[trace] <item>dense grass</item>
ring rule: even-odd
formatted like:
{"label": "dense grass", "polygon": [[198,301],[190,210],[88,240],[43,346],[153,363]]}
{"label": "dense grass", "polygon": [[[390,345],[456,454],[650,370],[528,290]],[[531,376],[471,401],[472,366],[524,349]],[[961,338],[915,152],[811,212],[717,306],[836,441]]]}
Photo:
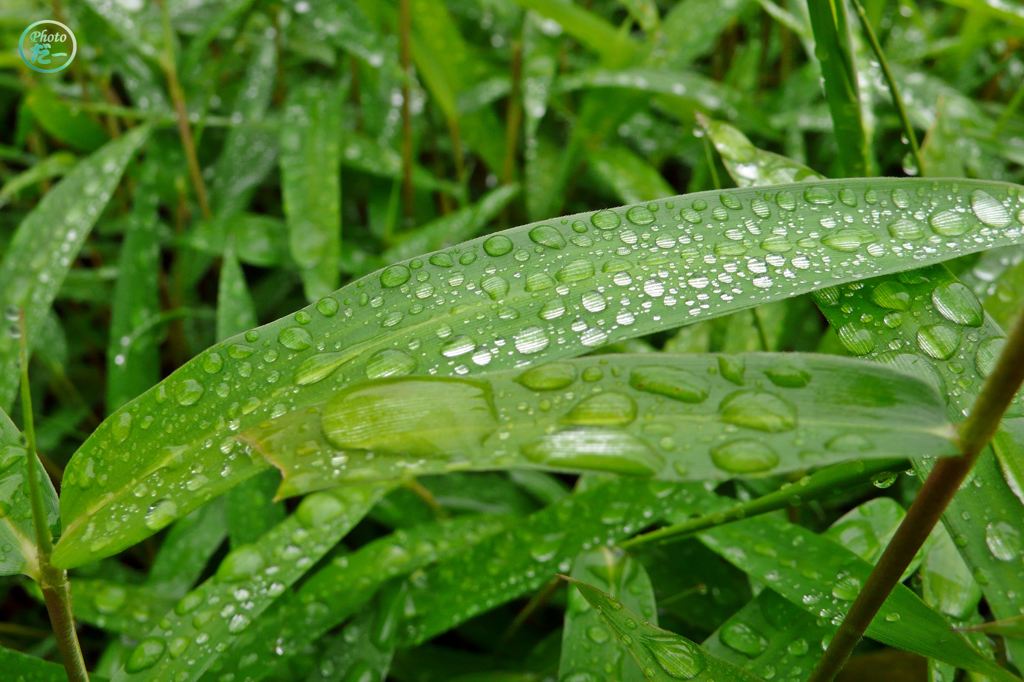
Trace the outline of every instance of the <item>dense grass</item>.
{"label": "dense grass", "polygon": [[[540,681],[829,680],[855,644],[840,680],[1013,680],[1024,671],[1024,402],[1016,395],[1024,366],[1024,326],[1012,333],[1024,299],[1023,9],[997,1],[516,0],[37,2],[16,0],[0,9],[0,34],[10,47],[32,21],[58,18],[76,32],[79,54],[60,74],[31,72],[12,48],[0,60],[0,300],[8,328],[0,337],[0,673],[6,679],[257,680]],[[855,600],[854,617],[813,673]]]}

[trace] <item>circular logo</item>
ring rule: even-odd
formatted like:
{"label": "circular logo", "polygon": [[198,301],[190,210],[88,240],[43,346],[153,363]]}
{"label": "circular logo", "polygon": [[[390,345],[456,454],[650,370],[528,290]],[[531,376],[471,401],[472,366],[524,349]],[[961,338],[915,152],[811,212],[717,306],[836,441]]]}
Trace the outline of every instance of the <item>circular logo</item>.
{"label": "circular logo", "polygon": [[60,22],[52,20],[41,20],[31,24],[24,30],[19,41],[18,50],[23,61],[30,69],[42,73],[57,73],[68,67],[74,59],[77,52],[77,42],[74,34],[69,27]]}

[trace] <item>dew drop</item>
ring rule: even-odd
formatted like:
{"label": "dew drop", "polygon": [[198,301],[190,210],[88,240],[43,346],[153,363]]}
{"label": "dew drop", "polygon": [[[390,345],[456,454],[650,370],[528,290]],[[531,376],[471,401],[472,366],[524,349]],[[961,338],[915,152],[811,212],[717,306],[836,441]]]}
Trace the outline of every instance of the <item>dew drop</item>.
{"label": "dew drop", "polygon": [[236,582],[250,578],[264,567],[265,559],[257,548],[251,545],[242,545],[229,553],[222,561],[217,571],[217,577],[228,582]]}
{"label": "dew drop", "polygon": [[178,510],[176,503],[172,499],[164,498],[153,503],[149,508],[144,518],[144,522],[147,528],[155,531],[163,528],[176,519]]}
{"label": "dew drop", "polygon": [[975,190],[971,195],[971,207],[973,212],[982,223],[990,227],[999,228],[1007,227],[1011,221],[1010,214],[1001,202],[982,190]]}
{"label": "dew drop", "polygon": [[304,350],[310,348],[313,343],[312,337],[308,331],[301,327],[288,327],[281,330],[278,335],[278,342],[283,346],[291,350],[298,351]]}
{"label": "dew drop", "polygon": [[935,288],[932,294],[932,302],[941,315],[948,320],[955,323],[972,327],[980,327],[984,319],[984,313],[981,304],[971,290],[960,282],[948,282]]}
{"label": "dew drop", "polygon": [[724,399],[719,407],[720,417],[723,422],[752,429],[773,433],[791,430],[796,426],[797,416],[795,407],[780,397],[770,393],[753,391],[740,391],[731,394]]}
{"label": "dew drop", "polygon": [[655,217],[653,213],[647,206],[641,205],[637,205],[629,208],[626,213],[626,216],[629,221],[637,225],[649,225],[655,221]]}
{"label": "dew drop", "polygon": [[398,264],[387,267],[383,270],[380,276],[380,282],[383,287],[388,288],[392,288],[400,286],[409,280],[411,276],[410,270],[405,265]]}
{"label": "dew drop", "polygon": [[147,670],[157,664],[162,657],[166,649],[166,645],[164,641],[157,637],[148,637],[139,642],[129,656],[125,664],[125,670],[132,673]]}
{"label": "dew drop", "polygon": [[768,642],[762,635],[745,623],[735,621],[727,624],[721,629],[720,638],[722,643],[734,650],[752,658],[761,654],[768,647]]}
{"label": "dew drop", "polygon": [[837,331],[837,335],[845,347],[852,353],[856,355],[864,355],[871,352],[875,346],[875,340],[873,335],[870,330],[855,323],[848,323],[839,327]]}
{"label": "dew drop", "polygon": [[316,306],[317,311],[322,315],[326,317],[332,317],[339,311],[339,304],[337,300],[331,297],[324,297],[317,301]]}
{"label": "dew drop", "polygon": [[529,236],[532,241],[540,245],[553,249],[560,249],[566,246],[566,241],[560,232],[555,228],[549,225],[540,225],[533,228],[529,231]]}
{"label": "dew drop", "polygon": [[721,470],[731,474],[738,474],[759,473],[771,470],[779,463],[779,456],[772,448],[760,441],[748,439],[737,439],[714,447],[711,451],[711,457],[714,464]]}
{"label": "dew drop", "polygon": [[917,221],[907,218],[901,218],[888,225],[888,232],[892,238],[903,241],[915,241],[923,238],[925,234],[923,227]]}
{"label": "dew drop", "polygon": [[829,190],[825,187],[819,185],[807,188],[803,194],[805,200],[809,203],[815,205],[830,205],[835,202],[835,198]]}
{"label": "dew drop", "polygon": [[485,253],[493,257],[499,257],[507,254],[511,252],[513,248],[513,243],[507,236],[498,234],[485,239],[483,246]]}
{"label": "dew drop", "polygon": [[533,354],[544,350],[549,344],[549,340],[543,328],[533,326],[526,328],[517,333],[514,338],[514,344],[517,351],[523,354]]}
{"label": "dew drop", "polygon": [[907,310],[910,306],[910,295],[905,285],[895,280],[885,280],[874,287],[871,292],[871,299],[877,305],[885,309],[901,311]]}
{"label": "dew drop", "polygon": [[985,528],[985,541],[993,557],[1001,561],[1013,561],[1021,557],[1024,547],[1020,533],[1014,526],[1005,521],[991,522]]}
{"label": "dew drop", "polygon": [[919,329],[917,336],[917,342],[920,349],[932,358],[941,359],[947,359],[953,355],[960,343],[961,335],[957,329],[945,324],[932,324]]}
{"label": "dew drop", "polygon": [[557,280],[563,283],[571,283],[587,279],[593,277],[595,273],[594,265],[591,261],[584,259],[576,259],[568,263],[557,271],[555,276]]}
{"label": "dew drop", "polygon": [[963,215],[951,209],[946,209],[933,214],[929,219],[929,223],[934,231],[941,236],[958,236],[963,234],[968,230],[968,225],[967,221]]}
{"label": "dew drop", "polygon": [[543,391],[558,390],[569,386],[576,380],[577,372],[575,366],[569,363],[548,363],[528,369],[515,380],[525,387],[537,391]]}
{"label": "dew drop", "polygon": [[417,364],[411,356],[403,351],[395,349],[383,349],[375,353],[368,359],[365,370],[367,378],[374,379],[404,376],[413,372]]}
{"label": "dew drop", "polygon": [[666,634],[664,635],[647,635],[642,639],[645,646],[665,673],[674,678],[687,680],[695,678],[703,672],[706,666],[706,660],[699,647],[677,636]]}
{"label": "dew drop", "polygon": [[187,406],[194,405],[202,396],[204,392],[204,385],[194,379],[186,379],[177,385],[175,392],[176,402],[182,406]]}
{"label": "dew drop", "polygon": [[335,496],[325,492],[315,492],[302,500],[295,513],[297,518],[302,525],[308,528],[319,528],[340,517],[345,512],[345,506]]}
{"label": "dew drop", "polygon": [[636,404],[629,396],[615,392],[603,392],[585,398],[573,407],[563,420],[565,423],[581,426],[626,426],[636,419]]}
{"label": "dew drop", "polygon": [[591,216],[591,221],[593,225],[599,229],[606,230],[610,230],[618,227],[621,222],[619,215],[614,211],[605,209],[598,211]]}
{"label": "dew drop", "polygon": [[629,379],[629,385],[640,391],[668,397],[685,403],[700,403],[706,399],[710,390],[709,382],[704,378],[686,370],[678,368],[655,366],[648,366],[635,368],[631,373]]}

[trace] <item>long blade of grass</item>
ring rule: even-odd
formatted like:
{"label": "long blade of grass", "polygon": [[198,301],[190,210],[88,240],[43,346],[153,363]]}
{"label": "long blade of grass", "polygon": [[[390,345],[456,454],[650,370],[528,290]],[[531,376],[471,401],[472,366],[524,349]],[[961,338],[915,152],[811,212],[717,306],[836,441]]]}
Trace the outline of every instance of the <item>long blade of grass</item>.
{"label": "long blade of grass", "polygon": [[160,254],[158,231],[158,202],[155,161],[144,164],[134,192],[134,204],[127,227],[118,263],[118,277],[115,287],[111,311],[110,334],[107,350],[107,411],[112,412],[157,383],[160,376],[158,340],[153,333],[137,333],[138,328],[148,323],[160,310],[159,294]]}
{"label": "long blade of grass", "polygon": [[[80,163],[56,186],[48,193],[20,224],[0,263],[0,306],[5,310],[24,310],[27,337],[34,338],[76,256],[114,191],[129,160],[148,136],[148,128],[137,128],[105,146]],[[9,407],[18,387],[18,340],[9,334],[0,334],[0,407]]]}
{"label": "long blade of grass", "polygon": [[281,185],[291,253],[299,268],[307,300],[315,300],[337,288],[340,274],[339,262],[341,247],[341,186],[342,102],[345,92],[332,83],[311,81],[294,88],[285,107],[286,125],[282,127],[280,147]]}
{"label": "long blade of grass", "polygon": [[[650,356],[645,354],[596,357],[537,366],[526,371],[493,372],[475,379],[400,378],[356,384],[334,395],[330,400],[239,435],[284,473],[280,494],[289,496],[351,480],[378,480],[459,470],[519,467],[645,475],[667,480],[711,480],[798,470],[851,458],[895,457],[904,452],[955,454],[952,426],[942,417],[943,403],[922,380],[838,358],[793,354]],[[546,407],[538,413],[517,407],[542,400]]]}
{"label": "long blade of grass", "polygon": [[[699,536],[704,543],[737,567],[760,580],[791,602],[811,614],[837,625],[870,572],[871,565],[846,548],[799,526],[768,517],[758,517],[704,532]],[[944,661],[963,668],[983,673],[997,680],[1014,680],[1018,679],[978,653],[953,631],[942,616],[929,608],[907,587],[899,585],[890,595],[883,609],[868,630],[868,636],[883,643]],[[800,570],[806,561],[815,567],[813,571]]]}
{"label": "long blade of grass", "polygon": [[[630,656],[627,649],[608,630],[602,615],[592,607],[580,591],[570,590],[565,614],[559,670],[559,679],[586,679],[587,675],[616,679],[622,682],[642,682],[646,677]],[[641,564],[624,553],[607,548],[602,548],[581,554],[574,560],[571,578],[591,584],[652,624],[657,624],[657,611],[651,582]]]}
{"label": "long blade of grass", "polygon": [[643,672],[643,678],[655,682],[670,682],[681,679],[709,682],[721,680],[734,680],[738,682],[756,682],[758,678],[712,655],[701,647],[683,637],[659,628],[628,608],[612,596],[584,582],[571,580],[572,584],[599,614],[618,640],[634,659]]}
{"label": "long blade of grass", "polygon": [[[452,376],[510,368],[587,352],[607,343],[716,316],[831,285],[914,268],[969,253],[1024,240],[1016,217],[1021,201],[1017,187],[1000,183],[963,180],[874,179],[813,182],[792,186],[707,192],[523,226],[392,266],[358,281],[290,316],[211,347],[101,425],[75,455],[66,472],[62,511],[66,526],[54,560],[71,565],[118,550],[154,532],[146,522],[146,510],[161,499],[173,499],[180,515],[265,467],[234,435],[268,420],[322,402],[353,381],[414,373]],[[179,487],[195,465],[227,473],[184,495]],[[153,422],[169,403],[182,408],[173,422]],[[226,411],[228,421],[208,418]]]}
{"label": "long blade of grass", "polygon": [[862,122],[856,70],[854,66],[847,20],[845,0],[808,0],[808,6],[815,45],[814,53],[821,68],[823,78],[825,95],[832,117],[841,166],[846,176],[870,176],[873,165],[869,140]]}
{"label": "long blade of grass", "polygon": [[303,500],[294,513],[262,536],[257,543],[236,547],[222,560],[215,575],[187,594],[131,651],[123,669],[115,675],[115,679],[136,680],[195,680],[201,676],[234,635],[244,630],[318,559],[334,546],[369,510],[385,489],[372,487],[354,487],[312,495]]}
{"label": "long blade of grass", "polygon": [[[290,660],[304,651],[304,647],[358,611],[386,581],[406,575],[434,562],[457,557],[473,545],[505,528],[510,519],[490,516],[470,516],[399,530],[371,542],[351,553],[337,556],[316,571],[294,592],[286,595],[250,627],[236,637],[226,654],[217,659],[204,679],[214,681],[234,674],[236,679],[258,680],[267,677],[285,675]],[[331,604],[330,608],[310,608],[308,604]]]}

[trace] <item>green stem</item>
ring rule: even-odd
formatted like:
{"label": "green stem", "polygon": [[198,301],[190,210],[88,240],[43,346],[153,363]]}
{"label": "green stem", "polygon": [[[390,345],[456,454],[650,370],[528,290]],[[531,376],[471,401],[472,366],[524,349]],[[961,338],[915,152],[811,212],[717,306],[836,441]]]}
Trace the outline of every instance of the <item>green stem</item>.
{"label": "green stem", "polygon": [[936,524],[999,426],[1001,418],[1024,380],[1024,315],[1020,315],[1010,335],[994,369],[987,379],[969,415],[960,428],[960,441],[961,456],[940,459],[926,480],[906,515],[846,616],[808,682],[831,682],[840,671],[873,619]]}
{"label": "green stem", "polygon": [[863,6],[859,0],[851,0],[872,50],[878,60],[888,87],[893,104],[901,121],[917,167],[917,174],[921,176],[925,175],[924,163],[914,128],[911,124],[894,76],[892,73],[882,48],[871,26],[869,19]]}
{"label": "green stem", "polygon": [[876,460],[843,462],[820,470],[794,483],[786,484],[778,490],[748,501],[737,504],[729,508],[703,515],[680,523],[667,526],[639,535],[620,543],[619,547],[630,548],[651,543],[663,543],[681,540],[698,532],[729,523],[778,510],[791,505],[801,504],[840,491],[846,490],[851,486],[885,472],[899,470],[905,460],[880,459]]}
{"label": "green stem", "polygon": [[38,476],[41,465],[37,454],[30,386],[28,376],[28,346],[23,310],[19,315],[19,353],[21,382],[20,393],[27,450],[26,455],[26,476],[37,546],[39,570],[39,582],[52,626],[68,678],[72,682],[88,681],[88,674],[75,628],[71,605],[70,590],[66,572],[53,566],[50,562],[53,546],[43,498],[42,485]]}

